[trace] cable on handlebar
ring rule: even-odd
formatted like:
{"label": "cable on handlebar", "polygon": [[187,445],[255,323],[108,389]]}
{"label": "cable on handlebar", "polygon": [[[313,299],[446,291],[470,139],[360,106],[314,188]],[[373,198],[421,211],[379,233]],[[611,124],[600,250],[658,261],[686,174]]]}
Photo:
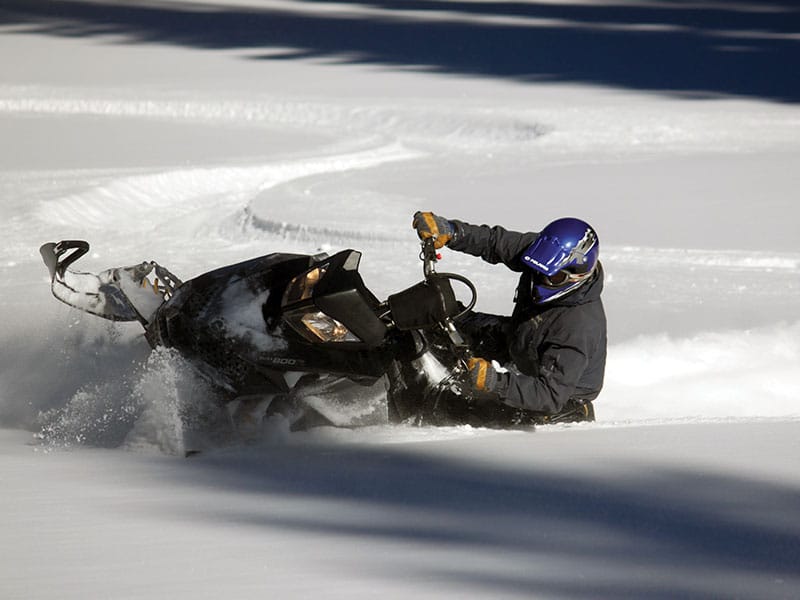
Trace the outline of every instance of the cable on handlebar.
{"label": "cable on handlebar", "polygon": [[467,278],[461,275],[453,273],[436,273],[437,277],[459,281],[468,287],[472,294],[472,298],[468,305],[464,310],[452,317],[455,320],[463,316],[473,309],[477,301],[477,291],[475,285]]}

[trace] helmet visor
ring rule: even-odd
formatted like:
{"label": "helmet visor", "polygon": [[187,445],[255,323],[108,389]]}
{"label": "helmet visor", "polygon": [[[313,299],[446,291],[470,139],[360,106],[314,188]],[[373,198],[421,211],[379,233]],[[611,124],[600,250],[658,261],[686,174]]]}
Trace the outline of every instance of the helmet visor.
{"label": "helmet visor", "polygon": [[592,229],[588,229],[581,240],[574,244],[565,244],[555,236],[542,235],[534,241],[522,255],[522,262],[528,266],[548,276],[554,276],[558,271],[565,270],[570,274],[584,274],[590,271],[594,265],[587,260],[587,254],[596,244],[597,238]]}
{"label": "helmet visor", "polygon": [[541,236],[522,254],[522,260],[524,264],[546,275],[550,276],[554,275],[564,267],[569,260],[570,254],[555,237]]}

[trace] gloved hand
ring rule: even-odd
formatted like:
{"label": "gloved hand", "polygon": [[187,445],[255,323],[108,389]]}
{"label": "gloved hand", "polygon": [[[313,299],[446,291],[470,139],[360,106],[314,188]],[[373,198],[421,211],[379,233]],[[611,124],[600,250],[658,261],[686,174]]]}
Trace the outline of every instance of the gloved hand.
{"label": "gloved hand", "polygon": [[499,377],[491,362],[485,359],[472,357],[467,364],[472,385],[475,390],[481,392],[495,392],[498,385]]}
{"label": "gloved hand", "polygon": [[414,214],[412,226],[417,231],[418,236],[422,239],[432,238],[434,241],[434,247],[438,249],[444,246],[452,239],[454,232],[454,228],[450,221],[431,212],[423,212],[419,211]]}

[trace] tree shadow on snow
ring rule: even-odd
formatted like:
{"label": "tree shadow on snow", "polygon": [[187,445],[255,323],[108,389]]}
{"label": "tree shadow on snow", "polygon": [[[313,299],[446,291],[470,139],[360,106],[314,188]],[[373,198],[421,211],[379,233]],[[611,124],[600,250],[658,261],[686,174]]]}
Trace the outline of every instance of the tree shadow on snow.
{"label": "tree shadow on snow", "polygon": [[[536,595],[599,599],[629,597],[666,598],[754,598],[789,597],[800,576],[799,491],[775,484],[682,470],[644,472],[634,467],[626,477],[558,475],[552,470],[517,471],[395,449],[312,444],[269,447],[204,455],[188,461],[180,473],[183,485],[226,490],[265,501],[247,513],[239,508],[216,506],[194,513],[197,518],[237,523],[257,531],[282,530],[318,536],[308,543],[334,545],[336,535],[371,542],[411,543],[407,559],[396,573],[378,573],[389,580],[420,577],[464,587],[474,593]],[[469,564],[415,562],[413,548],[434,549],[426,556],[471,556]],[[275,498],[313,503],[308,511],[274,509]],[[507,567],[497,571],[498,560]]]}
{"label": "tree shadow on snow", "polygon": [[[64,36],[122,35],[135,43],[164,43],[203,48],[264,50],[261,58],[273,60],[313,57],[349,63],[361,63],[440,72],[490,76],[526,81],[576,82],[694,96],[736,95],[788,102],[800,102],[800,79],[796,72],[800,57],[800,7],[792,0],[774,0],[764,3],[745,3],[722,0],[701,3],[684,0],[664,0],[657,3],[607,6],[595,5],[444,0],[351,0],[350,4],[371,10],[315,12],[154,1],[142,5],[76,0],[5,0],[0,8],[0,25],[20,25],[31,31]],[[297,7],[326,4],[324,0],[297,1]]]}

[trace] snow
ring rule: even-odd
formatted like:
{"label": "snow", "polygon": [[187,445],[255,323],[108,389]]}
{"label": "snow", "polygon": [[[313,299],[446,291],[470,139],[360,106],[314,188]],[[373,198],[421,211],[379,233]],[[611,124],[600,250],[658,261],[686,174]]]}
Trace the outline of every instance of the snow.
{"label": "snow", "polygon": [[[800,318],[800,253],[796,248],[800,175],[800,86],[789,65],[797,63],[798,13],[792,3],[705,3],[554,1],[535,3],[223,1],[104,2],[11,0],[0,6],[0,216],[5,230],[0,255],[0,532],[0,597],[5,598],[374,598],[676,598],[794,598],[800,596]],[[172,352],[150,352],[136,324],[112,324],[72,310],[53,299],[37,247],[48,240],[87,239],[93,247],[77,266],[90,273],[153,259],[182,278],[269,252],[362,251],[361,274],[379,298],[418,281],[422,272],[410,216],[419,208],[470,221],[532,230],[559,216],[585,217],[599,230],[609,328],[608,369],[594,424],[540,427],[535,433],[458,428],[366,427],[293,433],[271,421],[259,441],[231,445],[201,440],[213,449],[187,459],[183,423],[213,419],[211,393]],[[479,310],[509,313],[516,276],[507,271],[446,250],[441,269],[466,274],[477,284]]]}

